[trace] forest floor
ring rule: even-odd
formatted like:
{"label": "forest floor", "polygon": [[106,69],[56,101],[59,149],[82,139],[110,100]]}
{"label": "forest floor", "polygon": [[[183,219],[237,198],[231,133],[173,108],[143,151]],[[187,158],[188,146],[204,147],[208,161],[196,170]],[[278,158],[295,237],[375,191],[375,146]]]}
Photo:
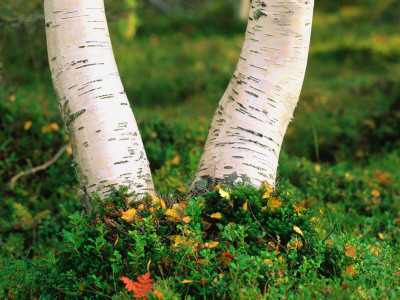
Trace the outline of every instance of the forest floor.
{"label": "forest floor", "polygon": [[[235,285],[233,291],[211,279],[217,287],[207,287],[238,298],[327,298],[399,299],[400,293],[400,68],[400,36],[395,11],[400,8],[388,0],[372,9],[368,6],[345,6],[330,10],[316,7],[307,71],[300,100],[286,135],[280,158],[278,181],[284,191],[277,191],[277,197],[288,192],[292,198],[288,199],[307,211],[307,225],[314,216],[318,222],[309,233],[324,250],[324,259],[311,262],[322,266],[308,266],[309,270],[324,270],[313,277],[301,268],[307,260],[287,252],[285,258],[297,263],[279,270],[265,284],[265,289],[251,280]],[[46,170],[20,178],[11,191],[10,180],[15,175],[49,160],[68,142],[52,87],[47,62],[44,31],[41,27],[35,31],[26,32],[27,47],[21,50],[18,29],[8,29],[0,47],[2,60],[0,83],[0,195],[3,205],[0,215],[0,298],[21,299],[69,296],[110,297],[108,281],[94,270],[87,271],[90,276],[78,284],[60,281],[44,284],[45,278],[59,277],[66,281],[82,275],[58,271],[55,267],[62,256],[68,235],[64,232],[81,232],[75,226],[82,208],[78,203],[76,174],[71,166],[72,156],[68,151]],[[152,170],[156,187],[163,199],[185,196],[198,163],[214,111],[234,70],[242,44],[245,25],[229,17],[223,18],[217,11],[207,16],[161,17],[142,21],[134,38],[126,40],[115,22],[110,25],[113,45],[121,77],[138,123]],[[218,298],[218,294],[206,294],[204,274],[193,280],[180,273],[175,280],[158,278],[158,290],[168,299],[199,294],[207,298]],[[115,282],[112,289],[115,299],[127,297],[127,292],[122,293],[122,282]],[[206,203],[215,203],[219,189],[205,198]],[[112,267],[112,275],[127,276],[122,269]],[[233,195],[244,193],[240,189],[227,192]],[[111,251],[110,257],[118,261],[118,255]],[[219,255],[230,251],[218,249]]]}

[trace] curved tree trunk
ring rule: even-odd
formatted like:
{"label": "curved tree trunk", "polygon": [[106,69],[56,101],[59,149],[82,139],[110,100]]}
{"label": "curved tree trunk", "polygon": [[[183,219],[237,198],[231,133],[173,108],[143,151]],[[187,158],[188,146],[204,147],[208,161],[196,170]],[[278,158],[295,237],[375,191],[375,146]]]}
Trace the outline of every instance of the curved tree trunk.
{"label": "curved tree trunk", "polygon": [[97,192],[102,199],[110,193],[109,185],[127,185],[140,196],[147,192],[152,192],[154,188],[148,162],[138,128],[119,76],[112,49],[104,8],[103,0],[44,0],[48,55],[54,88],[73,151],[75,168],[78,174],[83,192],[90,197],[93,192]]}
{"label": "curved tree trunk", "polygon": [[298,101],[305,73],[311,30],[313,6],[314,0],[252,0],[244,44],[242,49],[237,67],[214,116],[196,175],[191,188],[191,194],[195,194],[208,187],[223,182],[229,185],[240,180],[249,180],[252,185],[259,187],[265,181],[274,187],[280,150],[284,135]]}

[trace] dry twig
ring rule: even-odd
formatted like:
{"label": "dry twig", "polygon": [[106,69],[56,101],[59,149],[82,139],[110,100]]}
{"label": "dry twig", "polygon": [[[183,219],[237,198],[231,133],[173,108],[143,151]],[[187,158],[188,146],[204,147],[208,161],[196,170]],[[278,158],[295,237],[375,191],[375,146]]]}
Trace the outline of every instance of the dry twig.
{"label": "dry twig", "polygon": [[21,172],[13,177],[10,182],[10,188],[12,191],[14,187],[17,180],[21,177],[38,172],[39,171],[44,170],[56,162],[58,159],[66,150],[70,145],[68,142],[67,144],[62,147],[56,154],[54,157],[45,163],[39,166],[33,168],[29,170]]}

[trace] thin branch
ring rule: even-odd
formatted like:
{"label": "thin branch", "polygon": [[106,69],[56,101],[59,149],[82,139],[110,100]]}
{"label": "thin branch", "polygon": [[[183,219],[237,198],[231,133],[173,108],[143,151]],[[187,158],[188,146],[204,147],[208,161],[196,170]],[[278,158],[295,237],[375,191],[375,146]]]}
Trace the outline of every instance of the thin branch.
{"label": "thin branch", "polygon": [[66,150],[70,145],[68,142],[67,144],[62,147],[56,154],[54,157],[45,163],[39,166],[33,168],[29,170],[21,172],[13,177],[10,182],[10,188],[12,191],[14,187],[17,180],[21,177],[38,172],[39,171],[44,170],[56,162],[58,159]]}

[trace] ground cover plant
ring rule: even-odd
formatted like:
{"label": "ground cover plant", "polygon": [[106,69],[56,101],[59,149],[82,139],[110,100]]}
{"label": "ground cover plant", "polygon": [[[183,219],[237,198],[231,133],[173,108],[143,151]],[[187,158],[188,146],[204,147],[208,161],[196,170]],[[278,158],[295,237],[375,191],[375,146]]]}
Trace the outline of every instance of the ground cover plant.
{"label": "ground cover plant", "polygon": [[[130,298],[149,288],[148,298],[180,299],[185,298],[329,298],[397,299],[399,295],[399,176],[400,158],[398,150],[399,98],[399,38],[395,16],[399,6],[393,1],[346,3],[319,1],[316,5],[308,70],[302,95],[286,138],[280,160],[278,189],[263,199],[269,187],[258,190],[240,185],[234,188],[216,187],[201,198],[185,199],[193,173],[196,169],[214,108],[229,79],[241,47],[244,25],[230,18],[225,7],[218,4],[210,15],[164,16],[150,19],[142,18],[135,37],[128,41],[119,23],[111,23],[113,42],[123,81],[132,101],[160,197],[132,206],[125,203],[126,195],[123,189],[99,205],[99,209],[92,217],[83,216],[76,193],[77,183],[68,151],[51,166],[42,172],[20,178],[12,191],[9,183],[12,177],[20,172],[48,161],[67,142],[50,82],[42,24],[25,28],[5,27],[1,40],[0,137],[0,195],[4,206],[0,213],[0,298]],[[157,88],[150,88],[144,77],[151,77]],[[222,15],[224,26],[217,26],[215,18]],[[26,48],[18,47],[22,39],[30,42]]]}

